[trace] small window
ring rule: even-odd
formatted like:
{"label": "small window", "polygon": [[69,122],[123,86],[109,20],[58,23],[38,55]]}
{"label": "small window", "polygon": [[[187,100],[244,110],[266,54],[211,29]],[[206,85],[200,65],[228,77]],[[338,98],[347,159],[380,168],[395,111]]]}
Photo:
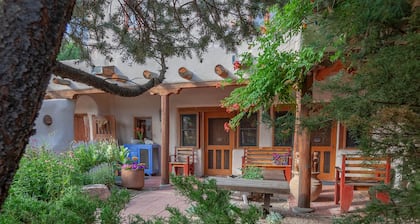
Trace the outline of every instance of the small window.
{"label": "small window", "polygon": [[152,141],[152,118],[150,117],[135,117],[134,120],[134,135],[133,135],[135,139],[139,139],[141,136],[143,141],[145,137],[146,138]]}
{"label": "small window", "polygon": [[360,133],[359,133],[355,131],[351,131],[344,126],[345,125],[340,125],[340,143],[339,145],[341,149],[357,149],[359,146]]}
{"label": "small window", "polygon": [[359,137],[360,135],[356,132],[351,132],[347,129],[345,133],[346,137],[345,138],[345,147],[348,148],[357,148],[359,145]]}
{"label": "small window", "polygon": [[293,142],[294,126],[294,116],[286,111],[275,111],[274,114],[275,123],[274,124],[274,146],[292,146]]}
{"label": "small window", "polygon": [[247,117],[243,118],[240,122],[239,127],[239,146],[257,146],[258,134],[258,115],[259,114],[255,113]]}
{"label": "small window", "polygon": [[198,127],[197,122],[197,114],[182,114],[180,118],[181,118],[181,131],[180,129],[181,136],[181,140],[180,145],[183,146],[197,146]]}

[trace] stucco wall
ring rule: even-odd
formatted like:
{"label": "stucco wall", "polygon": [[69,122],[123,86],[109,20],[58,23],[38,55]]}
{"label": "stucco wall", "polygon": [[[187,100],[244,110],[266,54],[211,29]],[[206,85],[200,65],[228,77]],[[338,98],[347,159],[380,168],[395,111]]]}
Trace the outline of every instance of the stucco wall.
{"label": "stucco wall", "polygon": [[[73,123],[75,103],[73,100],[59,99],[51,99],[47,100],[44,100],[38,116],[35,123],[36,134],[30,138],[29,144],[36,147],[45,146],[49,149],[59,152],[66,150],[74,138],[74,132]],[[52,124],[48,125],[44,124],[43,119],[45,115],[50,115],[52,119]]]}

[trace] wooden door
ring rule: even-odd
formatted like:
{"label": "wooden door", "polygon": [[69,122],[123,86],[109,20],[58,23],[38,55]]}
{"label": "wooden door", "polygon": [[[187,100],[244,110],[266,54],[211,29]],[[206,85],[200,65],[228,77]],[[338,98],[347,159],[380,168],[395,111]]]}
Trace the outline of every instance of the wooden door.
{"label": "wooden door", "polygon": [[318,179],[326,181],[333,181],[334,177],[336,148],[336,126],[334,122],[332,124],[324,128],[318,130],[311,133],[311,150],[313,159],[315,158],[313,167],[312,168],[312,172],[319,172]]}
{"label": "wooden door", "polygon": [[74,140],[77,141],[82,141],[86,142],[90,140],[89,135],[90,137],[89,119],[87,114],[74,114]]}
{"label": "wooden door", "polygon": [[213,176],[222,175],[226,176],[232,174],[232,152],[234,144],[234,134],[232,130],[228,132],[224,131],[224,126],[225,122],[229,122],[230,117],[227,113],[221,112],[209,112],[204,115],[205,123],[205,143],[204,147],[205,175],[209,175]]}

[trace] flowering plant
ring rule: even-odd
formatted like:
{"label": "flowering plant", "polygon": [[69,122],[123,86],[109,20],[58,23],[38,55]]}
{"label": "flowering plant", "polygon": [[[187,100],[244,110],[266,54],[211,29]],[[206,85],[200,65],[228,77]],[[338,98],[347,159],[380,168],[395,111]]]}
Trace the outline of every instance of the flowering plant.
{"label": "flowering plant", "polygon": [[137,137],[140,141],[140,143],[143,143],[143,132],[144,132],[143,128],[136,127],[136,130],[135,130]]}
{"label": "flowering plant", "polygon": [[147,168],[145,167],[147,166],[143,163],[133,163],[131,164],[123,164],[121,168],[127,170],[139,170]]}
{"label": "flowering plant", "polygon": [[133,156],[132,160],[128,160],[128,162],[123,164],[121,167],[122,169],[129,170],[139,170],[147,168],[145,167],[147,166],[143,163],[137,163],[138,159],[138,157],[134,156]]}

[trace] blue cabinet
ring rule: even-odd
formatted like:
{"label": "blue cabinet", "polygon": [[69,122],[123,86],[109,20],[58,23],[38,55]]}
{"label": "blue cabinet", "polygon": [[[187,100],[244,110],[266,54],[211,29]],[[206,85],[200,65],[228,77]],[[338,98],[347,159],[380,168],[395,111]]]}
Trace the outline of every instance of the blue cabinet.
{"label": "blue cabinet", "polygon": [[139,162],[142,163],[146,164],[145,174],[150,175],[148,176],[155,175],[160,175],[160,145],[156,144],[151,145],[149,144],[124,144],[124,145],[129,151],[129,155],[130,159],[134,156],[138,157],[139,158]]}

